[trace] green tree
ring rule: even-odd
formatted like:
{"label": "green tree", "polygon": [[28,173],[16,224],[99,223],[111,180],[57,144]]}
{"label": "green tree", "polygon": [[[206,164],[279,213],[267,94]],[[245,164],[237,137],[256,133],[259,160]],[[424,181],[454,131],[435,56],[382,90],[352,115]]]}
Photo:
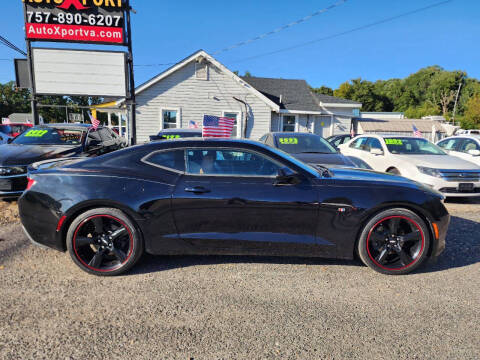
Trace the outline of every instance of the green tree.
{"label": "green tree", "polygon": [[480,128],[480,94],[477,94],[470,98],[466,105],[466,109],[464,119],[462,126],[466,125],[466,128]]}
{"label": "green tree", "polygon": [[314,93],[327,95],[332,96],[334,95],[334,91],[330,87],[324,86],[322,86],[318,88],[313,88],[311,89]]}
{"label": "green tree", "polygon": [[28,90],[17,89],[14,82],[9,82],[5,84],[0,84],[0,117],[7,117],[13,113],[25,113],[30,112],[30,94]]}
{"label": "green tree", "polygon": [[371,82],[358,78],[340,85],[339,89],[334,91],[334,95],[338,97],[347,99],[362,103],[362,111],[388,111],[392,106],[390,101],[387,97],[377,93],[374,84]]}

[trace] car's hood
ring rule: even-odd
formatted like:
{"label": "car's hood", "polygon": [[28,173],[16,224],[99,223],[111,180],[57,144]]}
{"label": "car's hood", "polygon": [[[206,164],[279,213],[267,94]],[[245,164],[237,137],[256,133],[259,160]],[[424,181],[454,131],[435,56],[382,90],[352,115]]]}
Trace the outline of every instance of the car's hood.
{"label": "car's hood", "polygon": [[51,145],[28,145],[6,144],[4,145],[0,145],[0,166],[5,165],[29,165],[35,162],[58,158],[74,156],[81,152],[81,147],[77,146]]}
{"label": "car's hood", "polygon": [[438,169],[465,170],[477,170],[480,168],[478,166],[470,162],[453,156],[447,155],[394,155],[404,161],[413,164],[413,165]]}
{"label": "car's hood", "polygon": [[290,154],[301,161],[309,164],[330,165],[354,166],[345,156],[339,153],[326,154],[316,153],[310,153],[306,154]]}
{"label": "car's hood", "polygon": [[396,175],[374,171],[373,170],[346,168],[332,168],[330,170],[333,179],[352,181],[366,182],[371,184],[372,182],[383,183],[393,185],[400,185],[412,187],[417,188],[424,188],[424,186],[420,184],[415,181]]}

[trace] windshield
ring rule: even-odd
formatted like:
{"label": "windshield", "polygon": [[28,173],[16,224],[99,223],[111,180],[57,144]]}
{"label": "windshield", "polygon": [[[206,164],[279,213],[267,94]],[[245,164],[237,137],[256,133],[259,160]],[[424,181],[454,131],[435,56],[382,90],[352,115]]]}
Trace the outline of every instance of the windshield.
{"label": "windshield", "polygon": [[276,137],[277,143],[277,147],[282,150],[286,152],[291,154],[312,153],[321,153],[328,154],[337,153],[336,149],[320,136],[312,134],[299,134],[297,135],[280,135]]}
{"label": "windshield", "polygon": [[446,153],[437,146],[430,142],[425,139],[417,138],[385,138],[385,143],[390,153],[395,154],[420,155],[446,155]]}
{"label": "windshield", "polygon": [[62,128],[49,128],[42,127],[29,130],[17,137],[13,142],[14,144],[33,145],[78,145],[82,144],[86,132],[81,130],[73,130]]}

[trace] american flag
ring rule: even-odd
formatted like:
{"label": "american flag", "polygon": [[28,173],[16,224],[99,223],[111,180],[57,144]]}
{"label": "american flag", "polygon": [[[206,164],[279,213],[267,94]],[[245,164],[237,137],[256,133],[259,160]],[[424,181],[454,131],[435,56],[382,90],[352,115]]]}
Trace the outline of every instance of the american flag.
{"label": "american flag", "polygon": [[423,137],[422,133],[419,131],[417,127],[413,124],[412,127],[413,125],[413,133],[415,137],[419,137],[419,138]]}
{"label": "american flag", "polygon": [[235,124],[235,119],[229,119],[231,118],[213,116],[209,115],[205,115],[203,121],[202,137],[215,137],[230,138],[232,133],[233,128]]}
{"label": "american flag", "polygon": [[100,121],[98,120],[94,117],[93,117],[91,113],[89,113],[90,120],[94,129],[96,130],[99,126],[100,125]]}
{"label": "american flag", "polygon": [[198,129],[198,126],[196,122],[192,120],[189,123],[189,128],[192,129]]}

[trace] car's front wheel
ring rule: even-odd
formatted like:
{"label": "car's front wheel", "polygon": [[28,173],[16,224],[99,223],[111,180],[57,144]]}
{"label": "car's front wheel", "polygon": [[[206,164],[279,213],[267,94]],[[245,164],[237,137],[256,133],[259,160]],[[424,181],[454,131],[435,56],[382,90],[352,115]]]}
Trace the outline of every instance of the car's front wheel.
{"label": "car's front wheel", "polygon": [[406,274],[418,268],[427,258],[430,245],[430,236],[426,223],[417,215],[413,212],[407,209],[398,208],[386,210],[376,215],[367,223],[362,232],[358,242],[358,253],[363,263],[378,272],[389,275],[400,274]]}
{"label": "car's front wheel", "polygon": [[125,272],[134,266],[143,253],[143,243],[140,235],[133,223],[123,212],[117,209],[109,208],[99,208],[87,211],[76,218],[72,223],[69,228],[66,241],[68,250],[74,262],[83,270],[91,274],[103,276],[111,276],[118,275]]}

